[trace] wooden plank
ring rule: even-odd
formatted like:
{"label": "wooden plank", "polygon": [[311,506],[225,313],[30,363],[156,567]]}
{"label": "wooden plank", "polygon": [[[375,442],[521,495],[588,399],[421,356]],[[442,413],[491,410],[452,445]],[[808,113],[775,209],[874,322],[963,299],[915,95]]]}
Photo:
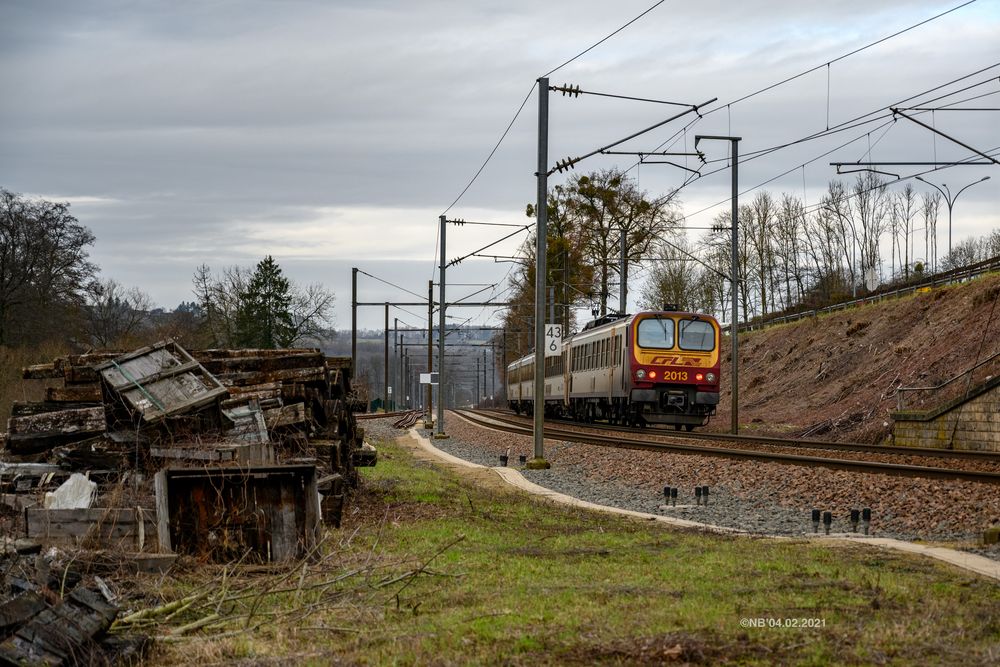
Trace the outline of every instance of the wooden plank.
{"label": "wooden plank", "polygon": [[96,664],[105,662],[95,639],[106,632],[117,615],[118,609],[104,601],[98,593],[79,587],[71,592],[62,602],[51,607],[47,604],[25,624],[16,630],[15,634],[0,644],[0,661],[4,664],[61,665],[66,664]]}
{"label": "wooden plank", "polygon": [[95,367],[112,359],[119,357],[122,352],[110,352],[93,353],[77,355],[59,358],[58,363],[62,367],[64,381],[67,386],[78,384],[99,383],[101,378]]}
{"label": "wooden plank", "polygon": [[306,422],[309,418],[308,411],[303,403],[298,403],[265,411],[264,416],[268,431],[278,428]]}
{"label": "wooden plank", "polygon": [[102,399],[101,387],[97,384],[82,384],[63,387],[51,387],[46,389],[46,401],[52,402],[65,403],[81,402],[100,403]]}
{"label": "wooden plank", "polygon": [[118,393],[129,387],[133,387],[137,384],[144,386],[155,383],[161,380],[199,369],[199,362],[193,361],[166,368],[154,370],[147,364],[143,366],[143,370],[153,371],[140,377],[132,374],[127,368],[128,378],[116,370],[115,383],[112,383],[108,376],[113,374],[105,370],[105,376],[111,389]]}
{"label": "wooden plank", "polygon": [[[26,530],[29,538],[50,542],[65,542],[76,543],[86,538],[117,541],[138,544],[141,535],[152,535],[156,528],[155,513],[152,509],[144,510],[129,508],[99,508],[54,510],[41,508],[30,508],[25,510]],[[139,520],[144,523],[140,534]]]}
{"label": "wooden plank", "polygon": [[173,552],[169,521],[170,517],[168,497],[167,469],[162,469],[154,476],[154,487],[156,507],[156,529],[159,547],[162,552],[169,553]]}
{"label": "wooden plank", "polygon": [[268,443],[227,443],[223,444],[185,447],[181,446],[165,447],[150,447],[150,455],[157,458],[180,460],[222,462],[240,462],[256,465],[273,463],[275,459],[273,447]]}
{"label": "wooden plank", "polygon": [[292,355],[321,354],[319,348],[288,348],[284,349],[258,348],[220,349],[211,349],[196,350],[191,353],[193,357],[201,361],[219,359],[233,359],[259,357],[278,357]]}
{"label": "wooden plank", "polygon": [[57,465],[43,463],[30,463],[10,462],[0,461],[0,479],[26,476],[31,477],[38,477],[49,474],[70,474]]}
{"label": "wooden plank", "polygon": [[267,509],[270,523],[271,557],[274,561],[280,562],[295,560],[300,552],[300,535],[304,543],[305,537],[296,522],[297,517],[296,488],[288,482],[276,484],[278,502]]}
{"label": "wooden plank", "polygon": [[55,379],[62,378],[63,374],[61,369],[57,367],[56,362],[51,363],[37,364],[22,368],[22,379]]}
{"label": "wooden plank", "polygon": [[235,448],[212,447],[208,448],[200,447],[178,447],[151,447],[149,452],[151,457],[178,460],[221,462],[231,462],[237,459]]}
{"label": "wooden plank", "polygon": [[306,539],[306,544],[311,546],[319,543],[322,535],[322,515],[320,505],[320,497],[318,491],[318,485],[317,474],[304,478],[304,494],[305,512],[304,516]]}
{"label": "wooden plank", "polygon": [[352,358],[348,356],[339,357],[331,356],[326,356],[326,363],[329,368],[334,369],[332,368],[343,369],[349,376],[352,368]]}
{"label": "wooden plank", "polygon": [[12,404],[11,411],[11,417],[18,417],[35,415],[50,412],[55,412],[72,409],[79,409],[99,407],[101,403],[88,402],[74,403],[65,403],[46,401],[16,401]]}
{"label": "wooden plank", "polygon": [[274,382],[281,382],[292,381],[305,382],[326,381],[326,367],[310,367],[308,368],[298,368],[270,371],[258,371],[226,373],[223,377],[231,385],[253,385]]}
{"label": "wooden plank", "polygon": [[0,605],[0,634],[6,635],[10,634],[10,630],[21,626],[46,608],[47,604],[44,598],[34,591],[28,591]]}
{"label": "wooden plank", "polygon": [[92,437],[93,433],[86,433],[51,431],[53,432],[18,434],[7,434],[4,444],[5,449],[14,454],[23,456],[39,454],[60,446],[67,445]]}
{"label": "wooden plank", "polygon": [[123,351],[106,351],[102,352],[96,352],[74,355],[69,355],[60,359],[62,366],[64,369],[70,366],[85,367],[90,367],[107,362],[109,360],[122,356]]}
{"label": "wooden plank", "polygon": [[287,353],[279,356],[222,358],[203,360],[203,366],[212,373],[222,376],[230,373],[251,372],[267,372],[286,369],[316,367],[325,365],[324,357],[319,353]]}
{"label": "wooden plank", "polygon": [[18,417],[12,417],[8,422],[8,429],[11,434],[26,434],[55,432],[72,433],[95,433],[105,431],[107,426],[103,407],[90,407],[86,408],[70,409],[42,413],[34,415]]}
{"label": "wooden plank", "polygon": [[178,558],[177,554],[163,553],[156,553],[109,551],[95,551],[81,550],[75,553],[74,564],[78,565],[83,574],[114,575],[146,573],[161,574],[168,572]]}
{"label": "wooden plank", "polygon": [[241,386],[228,387],[230,398],[235,399],[252,398],[280,396],[282,388],[281,382],[270,382],[262,384]]}

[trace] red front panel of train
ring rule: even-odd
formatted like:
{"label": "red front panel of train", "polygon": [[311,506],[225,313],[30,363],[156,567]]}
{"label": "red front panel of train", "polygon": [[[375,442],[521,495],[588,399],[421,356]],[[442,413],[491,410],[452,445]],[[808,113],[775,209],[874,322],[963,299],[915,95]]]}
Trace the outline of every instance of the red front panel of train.
{"label": "red front panel of train", "polygon": [[638,316],[633,322],[630,332],[630,370],[632,387],[649,388],[664,384],[696,386],[699,391],[718,391],[720,358],[719,353],[719,325],[712,317],[671,312],[669,316],[659,315]]}

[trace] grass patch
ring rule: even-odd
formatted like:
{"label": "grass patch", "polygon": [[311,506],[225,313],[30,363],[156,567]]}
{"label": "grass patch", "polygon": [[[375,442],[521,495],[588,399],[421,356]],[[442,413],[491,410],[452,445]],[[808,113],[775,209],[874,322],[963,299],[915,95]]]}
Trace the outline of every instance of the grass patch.
{"label": "grass patch", "polygon": [[[380,465],[367,471],[339,531],[328,531],[321,562],[255,574],[231,568],[230,591],[256,591],[256,597],[218,604],[219,622],[158,645],[152,661],[162,664],[194,661],[299,664],[503,664],[514,665],[718,663],[759,664],[899,663],[991,663],[1000,653],[1000,586],[922,559],[858,547],[826,547],[812,543],[707,535],[548,504],[483,482],[472,483],[414,458],[394,444],[380,443]],[[175,600],[219,585],[221,568],[200,566],[148,590],[146,600]],[[822,628],[741,627],[741,618],[820,619]],[[217,608],[197,605],[154,627],[154,634],[165,635]]]}

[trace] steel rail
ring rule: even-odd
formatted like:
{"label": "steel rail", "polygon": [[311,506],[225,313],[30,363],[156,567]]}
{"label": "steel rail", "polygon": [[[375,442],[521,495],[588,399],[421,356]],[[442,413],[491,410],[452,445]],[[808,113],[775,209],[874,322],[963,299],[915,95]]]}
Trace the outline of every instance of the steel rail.
{"label": "steel rail", "polygon": [[[565,424],[595,429],[639,433],[683,440],[706,440],[725,441],[807,449],[827,449],[865,453],[994,461],[1000,462],[1000,453],[984,451],[918,448],[826,441],[811,439],[802,439],[782,438],[775,436],[760,436],[741,434],[693,432],[676,432],[659,429],[639,428],[596,423],[584,424],[568,421]],[[509,415],[496,410],[496,419],[509,419]]]}
{"label": "steel rail", "polygon": [[[877,473],[915,477],[965,480],[985,483],[1000,484],[1000,472],[973,471],[934,467],[851,460],[811,456],[703,446],[679,443],[650,442],[620,436],[616,437],[595,435],[591,436],[578,432],[546,427],[543,435],[548,438],[600,446],[705,455],[736,459],[742,459],[845,470],[856,472]],[[483,416],[467,411],[455,410],[458,415],[478,425],[517,434],[532,435],[532,429],[506,420]]]}
{"label": "steel rail", "polygon": [[409,409],[404,411],[399,411],[383,413],[362,413],[354,415],[356,420],[366,420],[388,418],[395,417],[397,418],[410,413]]}

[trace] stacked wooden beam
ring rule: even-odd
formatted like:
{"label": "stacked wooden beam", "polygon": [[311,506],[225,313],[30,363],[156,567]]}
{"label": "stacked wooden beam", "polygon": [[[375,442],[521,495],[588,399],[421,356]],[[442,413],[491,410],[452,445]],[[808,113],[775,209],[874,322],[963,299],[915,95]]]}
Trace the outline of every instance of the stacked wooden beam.
{"label": "stacked wooden beam", "polygon": [[358,429],[354,416],[355,406],[350,386],[351,358],[326,357],[319,349],[272,350],[266,349],[247,349],[233,350],[211,349],[192,352],[193,356],[228,389],[229,395],[222,403],[223,409],[245,406],[255,400],[263,411],[269,433],[307,434],[314,455],[331,471],[353,480],[356,455],[363,443],[363,431]]}
{"label": "stacked wooden beam", "polygon": [[[6,458],[17,463],[0,470],[0,492],[15,497],[12,506],[24,511],[28,535],[45,542],[112,543],[131,552],[143,552],[155,545],[149,520],[156,516],[156,533],[177,513],[151,497],[134,498],[129,508],[115,506],[115,496],[101,491],[109,483],[117,484],[135,467],[148,474],[160,470],[210,470],[249,489],[248,467],[262,471],[255,494],[285,493],[281,484],[287,468],[304,467],[313,470],[313,484],[306,492],[288,495],[287,500],[297,513],[307,501],[313,519],[339,524],[347,485],[356,483],[356,465],[374,465],[373,449],[363,447],[364,430],[358,428],[353,410],[359,405],[351,390],[351,360],[327,357],[318,349],[270,350],[206,350],[189,353],[171,340],[130,352],[71,355],[24,369],[24,379],[44,383],[43,401],[15,403],[5,436]],[[83,472],[99,484],[97,502],[112,501],[100,507],[77,507],[58,510],[40,507],[43,491],[54,490],[70,471]],[[259,524],[260,544],[273,543],[273,521]],[[215,553],[209,544],[189,548],[192,553]],[[239,514],[244,523],[257,513]],[[262,558],[273,558],[273,550],[262,553]],[[298,545],[300,536],[284,538]]]}
{"label": "stacked wooden beam", "polygon": [[6,448],[15,454],[30,455],[48,451],[54,447],[84,440],[106,431],[107,427],[103,407],[99,377],[91,366],[114,357],[113,353],[61,356],[50,363],[30,366],[22,370],[24,379],[42,381],[49,385],[45,389],[45,400],[37,402],[14,402],[8,423]]}

